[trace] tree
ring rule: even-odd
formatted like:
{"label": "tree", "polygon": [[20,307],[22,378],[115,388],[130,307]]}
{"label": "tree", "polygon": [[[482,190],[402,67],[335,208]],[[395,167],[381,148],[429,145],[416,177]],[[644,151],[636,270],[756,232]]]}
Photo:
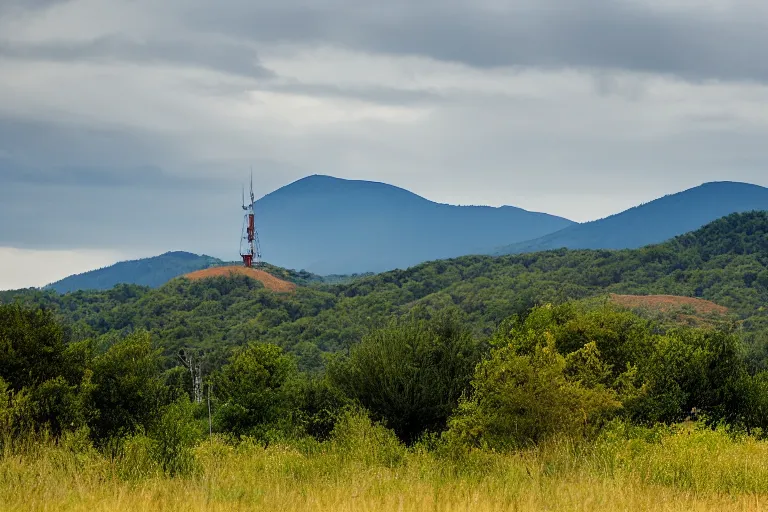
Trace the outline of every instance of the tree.
{"label": "tree", "polygon": [[251,343],[237,352],[227,365],[223,366],[213,377],[213,387],[217,397],[222,403],[216,413],[217,428],[238,435],[248,435],[263,436],[270,427],[277,427],[280,422],[290,421],[290,415],[294,407],[290,386],[297,373],[295,362],[291,356],[284,354],[281,348],[271,344]]}
{"label": "tree", "polygon": [[25,387],[31,388],[60,375],[64,366],[64,353],[68,340],[64,329],[54,318],[50,310],[25,308],[18,304],[0,305],[0,375],[14,391],[18,391]]}
{"label": "tree", "polygon": [[388,326],[373,331],[351,349],[349,357],[335,360],[329,367],[329,376],[332,382],[371,412],[373,418],[392,428],[401,440],[410,444],[426,431],[438,432],[445,428],[447,419],[456,406],[462,394],[468,389],[473,370],[479,359],[478,346],[468,330],[453,316],[443,315],[431,320],[419,320],[412,318],[392,321]]}
{"label": "tree", "polygon": [[111,437],[122,436],[141,430],[148,431],[158,419],[163,405],[163,397],[167,396],[160,374],[160,352],[152,348],[150,335],[145,332],[137,332],[116,343],[105,352],[94,359],[93,366],[92,389],[90,393],[90,400],[98,415],[93,422],[93,434],[97,440],[104,441]]}

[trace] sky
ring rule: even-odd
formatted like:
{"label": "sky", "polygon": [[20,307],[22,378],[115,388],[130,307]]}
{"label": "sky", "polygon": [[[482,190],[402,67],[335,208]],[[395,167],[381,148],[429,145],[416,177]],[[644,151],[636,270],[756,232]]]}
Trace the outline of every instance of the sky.
{"label": "sky", "polygon": [[122,260],[181,249],[236,260],[240,233],[240,188],[253,170],[257,197],[310,174],[380,181],[403,187],[434,201],[456,204],[513,205],[585,222],[709,181],[732,180],[768,185],[768,14],[768,2],[757,0],[351,0],[0,0],[0,289],[34,286]]}

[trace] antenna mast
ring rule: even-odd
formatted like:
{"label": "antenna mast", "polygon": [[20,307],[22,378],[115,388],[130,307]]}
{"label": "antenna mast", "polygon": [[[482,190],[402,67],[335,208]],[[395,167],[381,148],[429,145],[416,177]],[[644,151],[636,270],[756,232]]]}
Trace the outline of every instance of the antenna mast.
{"label": "antenna mast", "polygon": [[254,212],[254,206],[255,198],[253,190],[253,175],[251,170],[250,193],[250,201],[247,206],[244,200],[244,187],[243,190],[243,203],[242,208],[246,212],[244,218],[240,252],[245,267],[261,266],[262,260],[258,234],[255,229]]}

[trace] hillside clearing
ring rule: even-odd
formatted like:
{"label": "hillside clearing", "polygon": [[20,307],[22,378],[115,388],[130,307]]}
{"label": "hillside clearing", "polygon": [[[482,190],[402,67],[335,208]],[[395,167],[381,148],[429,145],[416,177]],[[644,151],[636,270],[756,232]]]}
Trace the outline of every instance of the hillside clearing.
{"label": "hillside clearing", "polygon": [[697,315],[724,315],[728,313],[728,308],[719,305],[707,300],[689,297],[669,295],[625,295],[611,294],[610,297],[612,302],[624,307],[654,310],[666,313],[678,311],[689,306]]}
{"label": "hillside clearing", "polygon": [[218,277],[230,277],[236,275],[243,275],[259,281],[268,289],[275,292],[284,293],[288,293],[292,292],[296,289],[296,285],[278,278],[262,270],[233,265],[229,266],[216,267],[200,270],[183,275],[182,277],[191,280],[197,280]]}

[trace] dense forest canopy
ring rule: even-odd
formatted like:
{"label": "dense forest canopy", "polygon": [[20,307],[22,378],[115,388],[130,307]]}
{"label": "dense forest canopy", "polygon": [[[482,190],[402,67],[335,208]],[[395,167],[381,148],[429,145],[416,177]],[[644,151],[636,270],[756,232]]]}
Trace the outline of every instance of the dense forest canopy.
{"label": "dense forest canopy", "polygon": [[729,308],[740,320],[739,326],[758,360],[764,357],[768,321],[768,212],[753,212],[728,216],[663,244],[632,250],[563,250],[501,257],[471,256],[425,263],[409,269],[393,271],[329,285],[309,273],[298,273],[267,267],[276,276],[302,284],[294,294],[275,294],[264,289],[259,282],[242,277],[191,282],[177,278],[157,289],[124,284],[102,292],[81,291],[62,295],[49,291],[0,292],[0,301],[33,304],[52,309],[82,337],[147,329],[166,354],[173,354],[181,347],[221,350],[256,340],[273,343],[299,356],[300,367],[317,369],[323,366],[322,354],[347,349],[372,327],[384,325],[391,315],[401,315],[415,308],[426,314],[449,307],[457,309],[462,319],[479,337],[488,336],[501,321],[536,304],[599,296],[609,293],[634,294],[673,294],[707,299]]}

